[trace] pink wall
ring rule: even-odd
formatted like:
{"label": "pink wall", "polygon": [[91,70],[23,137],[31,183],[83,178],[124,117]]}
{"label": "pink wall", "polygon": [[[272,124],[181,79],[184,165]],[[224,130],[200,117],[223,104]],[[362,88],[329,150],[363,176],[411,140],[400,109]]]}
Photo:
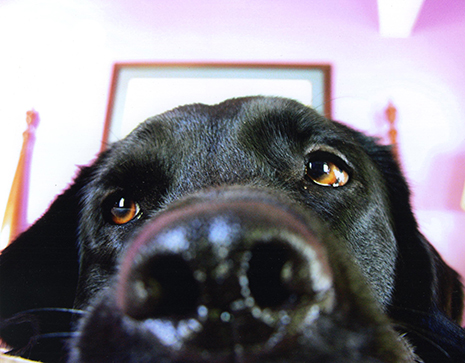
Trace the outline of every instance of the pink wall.
{"label": "pink wall", "polygon": [[465,111],[464,107],[465,87],[465,2],[456,0],[426,0],[412,36],[406,39],[385,39],[378,36],[376,2],[372,0],[328,0],[324,1],[292,0],[239,0],[224,2],[213,0],[196,1],[182,0],[161,1],[143,0],[65,0],[9,0],[0,3],[0,100],[0,146],[4,176],[0,182],[0,213],[3,212],[18,156],[26,111],[33,106],[41,116],[33,162],[29,220],[34,220],[45,210],[51,199],[65,187],[79,165],[88,163],[98,150],[102,130],[112,63],[116,61],[164,60],[215,61],[331,62],[334,67],[333,102],[334,117],[373,134],[384,133],[379,117],[390,99],[398,107],[400,142],[403,166],[414,191],[414,204],[423,229],[447,260],[465,275],[465,244],[461,242],[465,223],[465,213],[459,209],[459,200],[465,180]]}

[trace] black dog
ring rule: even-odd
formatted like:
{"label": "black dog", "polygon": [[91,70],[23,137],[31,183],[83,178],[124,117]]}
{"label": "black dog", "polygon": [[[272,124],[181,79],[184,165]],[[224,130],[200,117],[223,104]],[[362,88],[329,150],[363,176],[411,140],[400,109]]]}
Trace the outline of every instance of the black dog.
{"label": "black dog", "polygon": [[[55,200],[47,213],[0,255],[0,295],[1,337],[17,354],[49,362],[67,358],[57,345],[71,336],[67,356],[71,362],[456,362],[465,361],[465,333],[459,326],[463,304],[462,287],[455,272],[447,266],[420,233],[409,205],[409,190],[388,147],[378,145],[375,140],[338,123],[323,118],[308,107],[287,99],[257,97],[229,100],[216,106],[194,105],[182,107],[147,120],[123,140],[110,146],[92,165],[81,170],[73,185]],[[71,324],[77,333],[67,333]],[[82,318],[66,317],[71,313]]]}

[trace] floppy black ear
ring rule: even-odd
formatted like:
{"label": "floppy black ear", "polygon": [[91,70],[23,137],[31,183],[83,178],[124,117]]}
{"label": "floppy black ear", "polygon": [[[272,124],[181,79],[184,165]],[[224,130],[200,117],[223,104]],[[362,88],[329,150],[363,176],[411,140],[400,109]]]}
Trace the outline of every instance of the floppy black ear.
{"label": "floppy black ear", "polygon": [[38,221],[22,234],[0,254],[0,340],[11,348],[11,354],[20,355],[27,358],[39,361],[56,362],[61,361],[65,351],[65,338],[72,326],[73,315],[68,309],[73,307],[79,271],[78,247],[77,243],[81,189],[88,181],[95,167],[91,166],[82,169],[72,185],[54,201],[48,210]]}
{"label": "floppy black ear", "polygon": [[72,307],[74,298],[78,275],[77,229],[79,216],[79,201],[81,188],[87,181],[92,167],[82,169],[74,184],[55,200],[48,210],[36,223],[23,233],[9,246],[0,254],[0,318],[6,318],[22,311],[31,309],[55,307]]}
{"label": "floppy black ear", "polygon": [[445,263],[434,248],[420,232],[410,204],[410,192],[399,166],[393,157],[388,147],[378,146],[372,155],[373,160],[378,163],[383,174],[387,188],[399,254],[397,262],[396,283],[393,305],[399,308],[408,309],[430,313],[434,309],[438,309],[444,313],[450,318],[458,323],[461,321],[463,310],[463,288],[457,273]]}
{"label": "floppy black ear", "polygon": [[463,287],[457,273],[445,263],[434,248],[420,232],[410,202],[410,190],[398,162],[394,157],[390,146],[380,145],[377,139],[368,136],[342,125],[359,143],[381,171],[388,196],[395,236],[398,247],[398,255],[396,269],[396,284],[392,303],[393,307],[413,311],[419,311],[430,314],[432,310],[439,310],[455,322],[460,323],[462,317],[464,300]]}
{"label": "floppy black ear", "polygon": [[393,157],[389,147],[377,145],[374,139],[368,138],[360,134],[356,136],[382,172],[387,189],[395,235],[398,247],[398,254],[396,268],[396,279],[392,302],[388,309],[388,313],[398,329],[405,334],[407,339],[415,348],[417,354],[432,362],[456,362],[465,360],[465,330],[460,327],[464,304],[463,287],[458,274],[444,262],[435,249],[420,232],[410,204],[410,191],[397,162]]}

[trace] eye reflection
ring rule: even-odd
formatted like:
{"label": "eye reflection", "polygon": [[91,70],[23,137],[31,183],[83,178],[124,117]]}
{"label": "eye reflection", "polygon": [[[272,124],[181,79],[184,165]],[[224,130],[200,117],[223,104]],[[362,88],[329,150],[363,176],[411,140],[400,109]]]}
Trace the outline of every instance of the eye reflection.
{"label": "eye reflection", "polygon": [[129,222],[139,215],[140,211],[139,205],[132,200],[122,197],[113,204],[110,211],[110,215],[111,221],[115,224],[120,225],[125,224]]}
{"label": "eye reflection", "polygon": [[344,170],[340,168],[332,162],[323,160],[316,160],[308,162],[305,170],[306,177],[315,183],[322,186],[328,186],[337,187],[344,186],[349,181],[349,177],[348,173]]}

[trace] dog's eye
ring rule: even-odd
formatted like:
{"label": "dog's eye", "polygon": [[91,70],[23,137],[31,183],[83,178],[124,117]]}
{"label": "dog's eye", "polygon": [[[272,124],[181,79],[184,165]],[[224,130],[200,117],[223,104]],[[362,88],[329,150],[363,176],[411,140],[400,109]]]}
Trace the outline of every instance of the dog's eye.
{"label": "dog's eye", "polygon": [[123,197],[116,200],[111,207],[110,211],[110,215],[111,221],[115,224],[120,225],[125,224],[129,222],[135,218],[140,215],[140,209],[139,205],[132,200]]}
{"label": "dog's eye", "polygon": [[345,185],[348,181],[349,177],[348,173],[344,170],[340,168],[334,163],[330,161],[320,160],[312,160],[307,163],[306,169],[306,177],[315,183],[322,186],[328,186],[337,187]]}

